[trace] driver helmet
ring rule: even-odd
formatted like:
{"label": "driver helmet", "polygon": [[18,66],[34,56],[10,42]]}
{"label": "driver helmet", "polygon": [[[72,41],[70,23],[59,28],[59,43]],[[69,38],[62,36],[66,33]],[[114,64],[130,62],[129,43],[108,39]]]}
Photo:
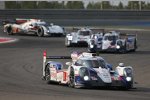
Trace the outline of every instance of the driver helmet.
{"label": "driver helmet", "polygon": [[119,63],[119,67],[124,67],[124,63]]}

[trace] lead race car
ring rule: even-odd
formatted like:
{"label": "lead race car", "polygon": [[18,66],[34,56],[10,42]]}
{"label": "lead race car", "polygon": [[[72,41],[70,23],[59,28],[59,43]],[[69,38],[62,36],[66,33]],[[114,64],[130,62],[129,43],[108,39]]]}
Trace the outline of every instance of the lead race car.
{"label": "lead race car", "polygon": [[102,51],[115,52],[125,53],[129,51],[135,51],[137,48],[137,35],[135,34],[130,34],[122,33],[114,31],[109,31],[111,32],[105,33],[95,34],[91,36],[91,37],[88,47],[88,51],[91,52],[98,52]]}
{"label": "lead race car", "polygon": [[[133,86],[133,68],[130,66],[124,66],[123,63],[120,63],[118,67],[115,68],[115,70],[113,70],[111,65],[106,62],[103,58],[93,53],[88,53],[84,52],[82,53],[74,52],[70,55],[72,56],[47,56],[46,50],[45,52],[44,50],[43,57],[43,75],[42,79],[47,81],[45,82],[49,83],[52,82],[56,82],[61,84],[65,84],[71,87],[76,88],[82,88],[101,87],[117,87],[127,89],[131,89]],[[55,61],[49,60],[47,59],[69,59],[73,60],[70,62],[66,62],[66,70],[62,62]]]}
{"label": "lead race car", "polygon": [[56,35],[60,35],[60,36],[65,34],[64,32],[64,28],[61,27],[57,25],[52,24],[52,23],[50,24],[46,23],[46,22],[39,19],[22,19],[19,18],[15,19],[16,20],[10,22],[10,21],[7,20],[3,21],[4,29],[4,33],[5,31],[8,35],[12,35],[18,33],[33,34],[35,34],[40,37],[50,35],[48,36]]}

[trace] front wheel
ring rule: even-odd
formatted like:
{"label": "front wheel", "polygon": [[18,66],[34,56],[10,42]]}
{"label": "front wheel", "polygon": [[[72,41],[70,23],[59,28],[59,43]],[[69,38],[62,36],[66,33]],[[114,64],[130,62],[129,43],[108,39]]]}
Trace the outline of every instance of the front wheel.
{"label": "front wheel", "polygon": [[6,29],[6,31],[8,35],[12,35],[13,33],[12,27],[10,26],[9,25]]}
{"label": "front wheel", "polygon": [[137,48],[137,44],[135,39],[134,46],[133,52],[135,52]]}
{"label": "front wheel", "polygon": [[51,78],[50,73],[49,65],[47,65],[45,71],[45,79],[48,84],[49,84],[51,79],[50,76]]}
{"label": "front wheel", "polygon": [[65,40],[65,45],[66,47],[70,47],[71,46],[71,42],[70,39],[69,41],[67,37]]}
{"label": "front wheel", "polygon": [[44,31],[42,27],[40,27],[37,32],[37,36],[42,37],[44,36]]}
{"label": "front wheel", "polygon": [[127,46],[125,42],[125,45],[119,49],[119,51],[120,53],[125,54],[127,51]]}
{"label": "front wheel", "polygon": [[74,79],[75,76],[74,75],[74,70],[71,66],[69,78],[69,84],[68,82],[69,87],[75,88],[73,87],[75,86]]}

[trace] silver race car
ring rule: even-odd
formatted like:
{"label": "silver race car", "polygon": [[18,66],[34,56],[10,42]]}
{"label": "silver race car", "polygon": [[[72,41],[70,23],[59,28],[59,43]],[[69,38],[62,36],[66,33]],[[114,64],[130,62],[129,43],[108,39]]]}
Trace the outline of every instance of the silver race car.
{"label": "silver race car", "polygon": [[119,32],[111,31],[110,32],[103,34],[105,33],[96,34],[92,35],[88,46],[88,51],[91,52],[98,52],[102,51],[115,52],[126,53],[128,51],[135,51],[137,48],[137,36],[134,34],[124,34]]}
{"label": "silver race car", "polygon": [[80,44],[78,45],[84,44],[88,44],[91,34],[92,36],[92,31],[88,28],[80,28],[82,29],[78,29],[76,32],[72,32],[66,35],[65,42],[65,46],[68,47],[73,46],[73,44]]}
{"label": "silver race car", "polygon": [[4,27],[4,33],[5,31],[8,35],[12,35],[18,33],[16,34],[20,33],[31,34],[35,34],[40,37],[48,35],[50,36],[55,35],[64,35],[64,28],[60,27],[61,26],[46,23],[46,22],[39,19],[22,19],[18,18],[16,19],[12,22],[7,21],[9,20],[3,21]]}
{"label": "silver race car", "polygon": [[[84,52],[82,53],[74,52],[70,55],[72,56],[47,56],[46,51],[44,51],[43,56],[43,80],[46,80],[48,83],[55,82],[62,84],[65,84],[71,87],[76,88],[82,88],[101,87],[115,87],[127,89],[131,89],[133,86],[133,70],[131,66],[124,66],[123,62],[122,64],[121,62],[117,68],[116,66],[115,70],[112,69],[112,65],[107,63],[106,60],[99,56],[93,53],[88,53]],[[71,62],[66,62],[66,66],[61,62],[49,60],[47,59],[71,59]]]}

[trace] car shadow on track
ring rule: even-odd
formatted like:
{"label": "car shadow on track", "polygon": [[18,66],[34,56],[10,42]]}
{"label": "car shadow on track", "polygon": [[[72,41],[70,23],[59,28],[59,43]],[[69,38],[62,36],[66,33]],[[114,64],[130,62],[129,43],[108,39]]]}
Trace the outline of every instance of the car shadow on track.
{"label": "car shadow on track", "polygon": [[141,55],[142,54],[146,55],[150,54],[150,51],[136,51],[134,52],[129,52],[132,54],[136,54],[137,56],[137,54]]}
{"label": "car shadow on track", "polygon": [[[133,87],[132,89],[128,89],[115,87],[93,87],[89,88],[75,88],[73,89],[86,90],[98,90],[111,91],[124,91],[137,92],[141,92],[150,93],[150,88],[146,87]],[[54,82],[51,83],[47,85],[56,86],[58,86],[66,88],[73,88],[68,86],[68,85],[61,84]]]}

